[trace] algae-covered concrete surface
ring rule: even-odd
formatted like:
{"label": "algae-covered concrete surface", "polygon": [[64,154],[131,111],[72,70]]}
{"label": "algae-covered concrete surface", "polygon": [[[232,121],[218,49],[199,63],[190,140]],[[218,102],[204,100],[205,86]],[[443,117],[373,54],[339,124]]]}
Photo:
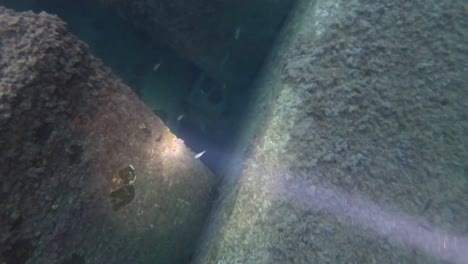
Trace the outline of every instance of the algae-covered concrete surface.
{"label": "algae-covered concrete surface", "polygon": [[30,12],[19,13],[0,7],[0,247],[0,264],[131,263],[187,263],[191,258],[194,246],[209,209],[211,190],[216,180],[213,174],[194,155],[132,91],[99,60],[90,55],[87,46],[67,31],[65,23],[55,16]]}
{"label": "algae-covered concrete surface", "polygon": [[[229,264],[234,263],[467,263],[468,231],[468,84],[467,74],[468,44],[468,7],[465,1],[367,1],[305,0],[298,3],[290,18],[257,83],[258,95],[243,138],[239,144],[238,155],[247,154],[243,169],[238,170],[240,177],[227,180],[211,221],[211,225],[201,244],[195,263]],[[231,167],[242,167],[240,163]]]}

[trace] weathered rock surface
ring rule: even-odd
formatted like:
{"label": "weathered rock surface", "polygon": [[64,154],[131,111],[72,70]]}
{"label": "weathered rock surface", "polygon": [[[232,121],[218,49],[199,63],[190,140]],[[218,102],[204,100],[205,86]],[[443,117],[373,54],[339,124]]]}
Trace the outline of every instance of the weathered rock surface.
{"label": "weathered rock surface", "polygon": [[56,17],[47,14],[17,13],[0,7],[0,244],[0,263],[177,263],[187,263],[190,259],[195,240],[199,233],[209,206],[209,198],[215,178],[205,166],[193,158],[193,153],[165,127],[157,117],[138,100],[137,96],[98,60],[88,53],[86,45],[67,31],[64,23]]}
{"label": "weathered rock surface", "polygon": [[[201,264],[266,263],[466,263],[468,243],[468,85],[467,73],[468,49],[467,38],[468,18],[466,1],[371,1],[363,0],[341,1],[304,1],[298,5],[264,71],[258,82],[259,90],[258,104],[269,105],[262,100],[271,100],[263,127],[257,131],[258,137],[253,142],[252,152],[237,184],[226,186],[211,226],[195,263]],[[259,124],[261,109],[253,106],[252,121]]]}

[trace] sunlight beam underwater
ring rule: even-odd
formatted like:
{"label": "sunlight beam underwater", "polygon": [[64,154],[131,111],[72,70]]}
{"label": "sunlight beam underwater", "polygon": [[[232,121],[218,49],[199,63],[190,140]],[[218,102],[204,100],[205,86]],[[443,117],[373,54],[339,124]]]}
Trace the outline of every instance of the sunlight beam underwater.
{"label": "sunlight beam underwater", "polygon": [[302,185],[283,183],[281,191],[285,191],[292,195],[294,199],[313,211],[326,210],[338,218],[338,220],[344,224],[357,225],[365,229],[369,229],[378,234],[397,241],[403,246],[407,245],[417,249],[432,257],[460,264],[467,263],[468,257],[468,238],[451,234],[441,229],[422,222],[422,221],[410,216],[394,211],[383,209],[370,201],[337,191],[316,186],[311,188]]}

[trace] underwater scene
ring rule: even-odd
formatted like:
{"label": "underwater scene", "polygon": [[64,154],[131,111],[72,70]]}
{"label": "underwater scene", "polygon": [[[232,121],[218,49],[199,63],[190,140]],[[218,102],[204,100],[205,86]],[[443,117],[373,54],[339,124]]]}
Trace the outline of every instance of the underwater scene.
{"label": "underwater scene", "polygon": [[468,264],[468,1],[390,0],[0,0],[0,264],[405,264]]}

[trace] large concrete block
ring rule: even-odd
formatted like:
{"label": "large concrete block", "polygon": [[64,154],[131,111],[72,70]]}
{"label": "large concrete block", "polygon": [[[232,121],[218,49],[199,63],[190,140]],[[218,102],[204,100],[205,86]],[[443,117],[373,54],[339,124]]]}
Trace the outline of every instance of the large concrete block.
{"label": "large concrete block", "polygon": [[246,159],[238,179],[224,186],[221,199],[195,263],[205,264],[252,263],[277,264],[344,263],[466,263],[468,243],[468,83],[466,62],[468,58],[466,1],[373,1],[361,0],[339,1],[316,1],[302,0],[294,12],[258,81],[258,97],[250,112],[249,127],[239,145],[251,143],[251,153]]}
{"label": "large concrete block", "polygon": [[241,1],[223,0],[104,0],[98,0],[113,7],[121,16],[126,18],[137,28],[149,35],[153,40],[167,44],[180,54],[194,63],[221,86],[226,84],[230,89],[233,85],[236,90],[245,88],[257,72],[293,2],[293,0],[284,0],[280,1],[270,0]]}
{"label": "large concrete block", "polygon": [[46,14],[18,13],[0,7],[0,247],[0,263],[187,263],[209,207],[211,190],[216,178],[194,155],[137,97],[133,92],[100,61],[89,54],[86,45],[67,31],[64,23],[56,17]]}

